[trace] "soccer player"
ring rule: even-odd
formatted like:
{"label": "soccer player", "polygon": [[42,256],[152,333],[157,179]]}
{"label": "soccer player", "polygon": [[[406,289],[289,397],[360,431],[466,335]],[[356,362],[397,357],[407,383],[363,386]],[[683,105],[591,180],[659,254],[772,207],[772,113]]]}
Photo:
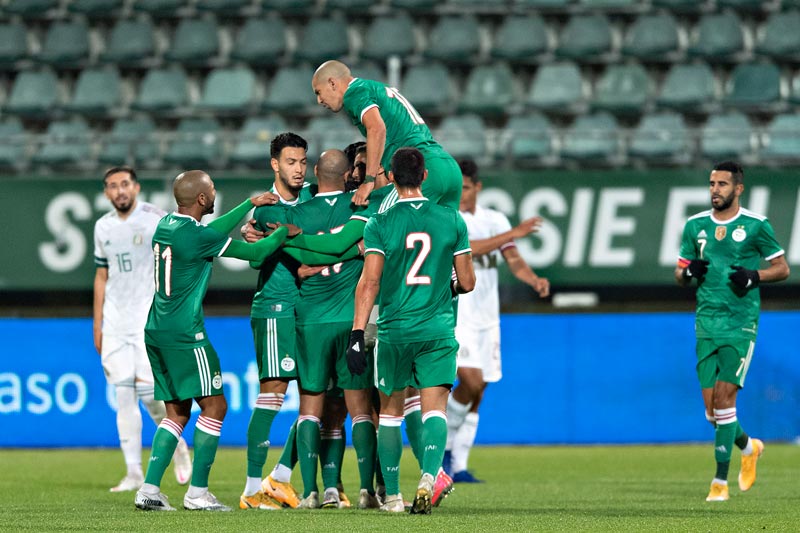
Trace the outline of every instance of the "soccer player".
{"label": "soccer player", "polygon": [[[154,291],[152,251],[150,245],[157,223],[165,213],[154,205],[139,201],[137,197],[141,189],[134,168],[119,165],[106,171],[103,179],[105,196],[112,202],[113,209],[97,220],[94,229],[94,254],[96,269],[94,284],[94,345],[99,354],[107,381],[114,386],[117,400],[117,428],[121,447],[127,467],[127,474],[110,492],[138,490],[144,480],[141,462],[142,442],[142,420],[139,404],[140,400],[157,426],[166,414],[164,403],[154,399],[153,376],[144,343],[144,328]],[[186,442],[181,438],[176,449],[174,465],[175,475],[179,484],[188,483],[191,472],[191,460]]]}
{"label": "soccer player", "polygon": [[496,383],[502,378],[500,351],[500,326],[497,264],[504,259],[515,277],[532,288],[542,298],[549,296],[549,280],[536,275],[520,255],[513,240],[524,237],[536,231],[541,221],[539,217],[529,219],[512,228],[506,216],[495,210],[482,207],[477,204],[477,198],[482,188],[477,166],[471,159],[459,161],[463,182],[460,212],[467,225],[477,286],[474,291],[459,298],[456,329],[456,337],[459,343],[458,362],[458,384],[448,401],[448,439],[443,466],[450,471],[454,482],[479,482],[467,469],[469,453],[474,443],[479,419],[478,409],[488,383]]}
{"label": "soccer player", "polygon": [[160,424],[153,440],[151,456],[144,483],[135,496],[135,505],[138,509],[165,511],[174,510],[160,490],[161,479],[191,414],[192,399],[202,408],[194,432],[194,456],[191,482],[183,502],[187,510],[230,511],[208,489],[208,477],[217,449],[222,424],[227,408],[219,359],[205,332],[202,304],[210,278],[213,257],[224,256],[259,262],[277,250],[286,238],[288,228],[278,228],[271,236],[253,244],[231,240],[227,235],[252,207],[276,201],[274,194],[266,193],[247,200],[232,210],[206,225],[199,223],[202,217],[213,212],[216,193],[212,179],[204,171],[192,170],[178,175],[172,186],[178,210],[161,219],[152,240],[155,269],[155,294],[145,328],[145,341],[155,380],[155,397],[166,402],[166,416]]}
{"label": "soccer player", "polygon": [[[737,162],[726,161],[716,165],[710,175],[709,185],[711,209],[690,217],[684,227],[678,264],[675,270],[675,279],[680,286],[687,286],[697,279],[696,338],[697,370],[705,406],[705,416],[715,427],[714,451],[717,467],[706,501],[725,501],[729,499],[727,480],[733,444],[742,450],[741,467],[738,479],[740,491],[748,491],[756,480],[756,464],[765,447],[759,439],[751,438],[745,433],[737,418],[736,401],[738,391],[743,387],[753,354],[759,318],[760,298],[758,287],[760,283],[781,281],[789,277],[789,267],[767,218],[740,206],[740,197],[744,190],[742,167]],[[766,269],[759,269],[762,257],[770,263]]]}
{"label": "soccer player", "polygon": [[354,197],[356,205],[366,205],[368,197],[376,186],[375,181],[388,165],[395,150],[401,147],[416,147],[422,152],[430,175],[422,186],[422,193],[432,202],[458,209],[461,190],[461,175],[456,161],[436,142],[424,120],[410,102],[395,89],[377,81],[354,78],[346,65],[338,61],[327,61],[318,67],[312,78],[312,88],[320,105],[334,112],[344,111],[365,137],[367,148],[366,174]]}
{"label": "soccer player", "polygon": [[[403,417],[406,387],[412,386],[420,390],[423,430],[423,471],[411,510],[412,514],[428,514],[431,510],[435,478],[441,466],[447,435],[446,414],[447,398],[455,377],[458,345],[454,337],[455,320],[450,291],[461,294],[473,290],[475,282],[466,225],[457,211],[431,203],[422,195],[421,186],[427,174],[423,154],[415,148],[401,148],[392,156],[390,177],[400,198],[392,208],[371,218],[365,229],[365,264],[356,290],[355,313],[347,355],[348,366],[355,375],[364,372],[369,367],[365,351],[364,330],[377,295],[381,291],[375,363],[375,383],[380,392],[381,404],[378,437],[378,452],[388,495],[381,510],[392,512],[404,512],[403,500],[399,488],[399,466],[402,449],[400,427]],[[457,278],[451,283],[453,268]]]}

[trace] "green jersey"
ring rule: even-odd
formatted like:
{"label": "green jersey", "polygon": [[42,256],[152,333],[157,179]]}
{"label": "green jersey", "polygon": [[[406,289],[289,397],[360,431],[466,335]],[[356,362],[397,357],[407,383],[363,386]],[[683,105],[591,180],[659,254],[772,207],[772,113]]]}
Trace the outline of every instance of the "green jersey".
{"label": "green jersey", "polygon": [[[361,274],[363,263],[360,259],[353,259],[327,267],[321,272],[303,281],[296,307],[296,320],[298,325],[341,322],[351,322],[354,314],[354,291]],[[354,193],[346,193],[338,192],[319,193],[312,199],[288,211],[289,222],[302,228],[304,233],[312,234],[335,233],[348,221],[353,213],[352,197]]]}
{"label": "green jersey", "polygon": [[155,264],[155,293],[145,328],[145,337],[147,342],[164,348],[194,346],[205,344],[207,339],[202,304],[211,274],[213,257],[221,256],[232,239],[215,229],[205,226],[189,216],[172,212],[160,220],[156,228],[152,241]]}
{"label": "green jersey", "polygon": [[[294,315],[294,309],[298,295],[299,281],[296,274],[299,262],[282,252],[269,256],[260,269],[256,289],[251,308],[251,318],[268,318],[289,317]],[[294,202],[286,202],[282,198],[280,204],[261,206],[255,209],[253,217],[256,221],[255,228],[261,231],[268,231],[266,224],[276,222],[287,223],[287,210],[312,198],[317,188],[306,183]],[[278,194],[273,185],[271,192]]]}
{"label": "green jersey", "polygon": [[[357,211],[352,214],[351,219],[360,220],[366,223],[371,218],[375,215],[386,210],[393,205],[397,200],[396,190],[393,184],[389,184],[378,189],[373,190],[368,197],[369,203],[365,206],[357,208]],[[386,200],[391,197],[393,200]]]}
{"label": "green jersey", "polygon": [[709,260],[708,271],[697,287],[696,334],[698,338],[755,338],[759,319],[760,297],[758,288],[747,290],[740,289],[727,278],[732,271],[730,267],[736,265],[753,270],[758,270],[762,258],[770,260],[785,253],[776,240],[771,223],[764,217],[741,207],[738,214],[728,221],[717,221],[710,210],[702,212],[689,218],[684,228],[678,265],[684,268],[694,259]]}
{"label": "green jersey", "polygon": [[365,254],[381,253],[385,258],[381,281],[381,296],[378,323],[378,340],[398,344],[453,338],[455,323],[450,287],[454,256],[471,252],[466,224],[456,210],[431,203],[425,198],[399,199],[392,208],[371,218],[364,229]]}

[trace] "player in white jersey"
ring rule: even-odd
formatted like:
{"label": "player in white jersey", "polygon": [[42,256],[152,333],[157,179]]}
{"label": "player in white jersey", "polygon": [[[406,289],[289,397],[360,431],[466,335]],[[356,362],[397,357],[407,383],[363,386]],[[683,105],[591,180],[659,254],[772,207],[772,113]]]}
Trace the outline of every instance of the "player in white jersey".
{"label": "player in white jersey", "polygon": [[[108,383],[114,386],[117,400],[117,426],[120,444],[127,466],[127,474],[118,485],[109,490],[113,492],[138,490],[144,480],[141,463],[142,443],[142,420],[139,404],[140,399],[157,426],[166,414],[164,402],[154,400],[154,381],[144,342],[144,328],[154,292],[153,259],[151,242],[157,223],[166,214],[154,205],[136,200],[141,188],[134,170],[129,167],[113,167],[104,174],[104,191],[114,208],[97,220],[94,230],[94,254],[95,264],[93,330],[95,348],[101,356],[103,368]],[[191,476],[191,461],[186,443],[181,439],[175,455],[175,475],[179,483],[186,484]]]}
{"label": "player in white jersey", "polygon": [[549,295],[549,281],[535,274],[520,255],[513,240],[536,232],[541,221],[539,217],[528,219],[513,228],[504,214],[477,205],[477,196],[482,188],[475,163],[470,160],[463,160],[459,163],[463,179],[460,212],[467,225],[476,279],[475,291],[459,296],[456,330],[456,337],[460,346],[458,354],[458,385],[450,396],[447,409],[448,435],[444,466],[455,482],[478,482],[467,469],[468,457],[476,436],[479,417],[478,410],[487,384],[501,380],[500,335],[500,314],[497,265],[504,259],[515,277],[532,288],[543,298]]}

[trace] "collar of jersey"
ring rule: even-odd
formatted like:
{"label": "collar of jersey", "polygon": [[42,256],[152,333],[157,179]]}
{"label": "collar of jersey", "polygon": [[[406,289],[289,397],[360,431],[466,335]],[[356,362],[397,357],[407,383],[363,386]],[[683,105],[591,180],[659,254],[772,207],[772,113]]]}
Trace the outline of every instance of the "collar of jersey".
{"label": "collar of jersey", "polygon": [[404,203],[411,202],[424,201],[428,201],[428,198],[424,197],[416,197],[414,198],[399,199],[398,198],[397,203],[406,202]]}
{"label": "collar of jersey", "polygon": [[337,195],[344,194],[344,191],[328,191],[330,192],[321,193],[317,193],[316,197],[322,197],[333,196]]}
{"label": "collar of jersey", "polygon": [[173,211],[171,214],[174,216],[181,218],[185,218],[190,220],[194,222],[198,225],[201,225],[201,223],[189,215],[178,213],[177,211]]}
{"label": "collar of jersey", "polygon": [[730,219],[722,221],[719,220],[715,218],[713,214],[713,209],[710,215],[711,220],[715,223],[718,224],[723,225],[728,224],[738,219],[742,212],[742,208],[741,205],[735,216]]}

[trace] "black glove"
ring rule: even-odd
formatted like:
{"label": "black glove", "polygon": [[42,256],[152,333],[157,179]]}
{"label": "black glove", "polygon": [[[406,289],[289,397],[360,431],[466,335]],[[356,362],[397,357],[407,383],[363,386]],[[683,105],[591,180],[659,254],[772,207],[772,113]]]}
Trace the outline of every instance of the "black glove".
{"label": "black glove", "polygon": [[760,276],[757,270],[749,270],[737,265],[729,267],[735,271],[730,273],[728,277],[732,283],[742,289],[749,289],[757,287],[760,281]]}
{"label": "black glove", "polygon": [[367,366],[367,359],[364,335],[364,330],[353,330],[351,333],[346,356],[348,368],[353,375],[359,375],[363,374]]}
{"label": "black glove", "polygon": [[709,261],[699,259],[695,259],[690,261],[689,265],[684,269],[683,276],[688,279],[694,278],[699,279],[703,277],[707,273],[708,269]]}

